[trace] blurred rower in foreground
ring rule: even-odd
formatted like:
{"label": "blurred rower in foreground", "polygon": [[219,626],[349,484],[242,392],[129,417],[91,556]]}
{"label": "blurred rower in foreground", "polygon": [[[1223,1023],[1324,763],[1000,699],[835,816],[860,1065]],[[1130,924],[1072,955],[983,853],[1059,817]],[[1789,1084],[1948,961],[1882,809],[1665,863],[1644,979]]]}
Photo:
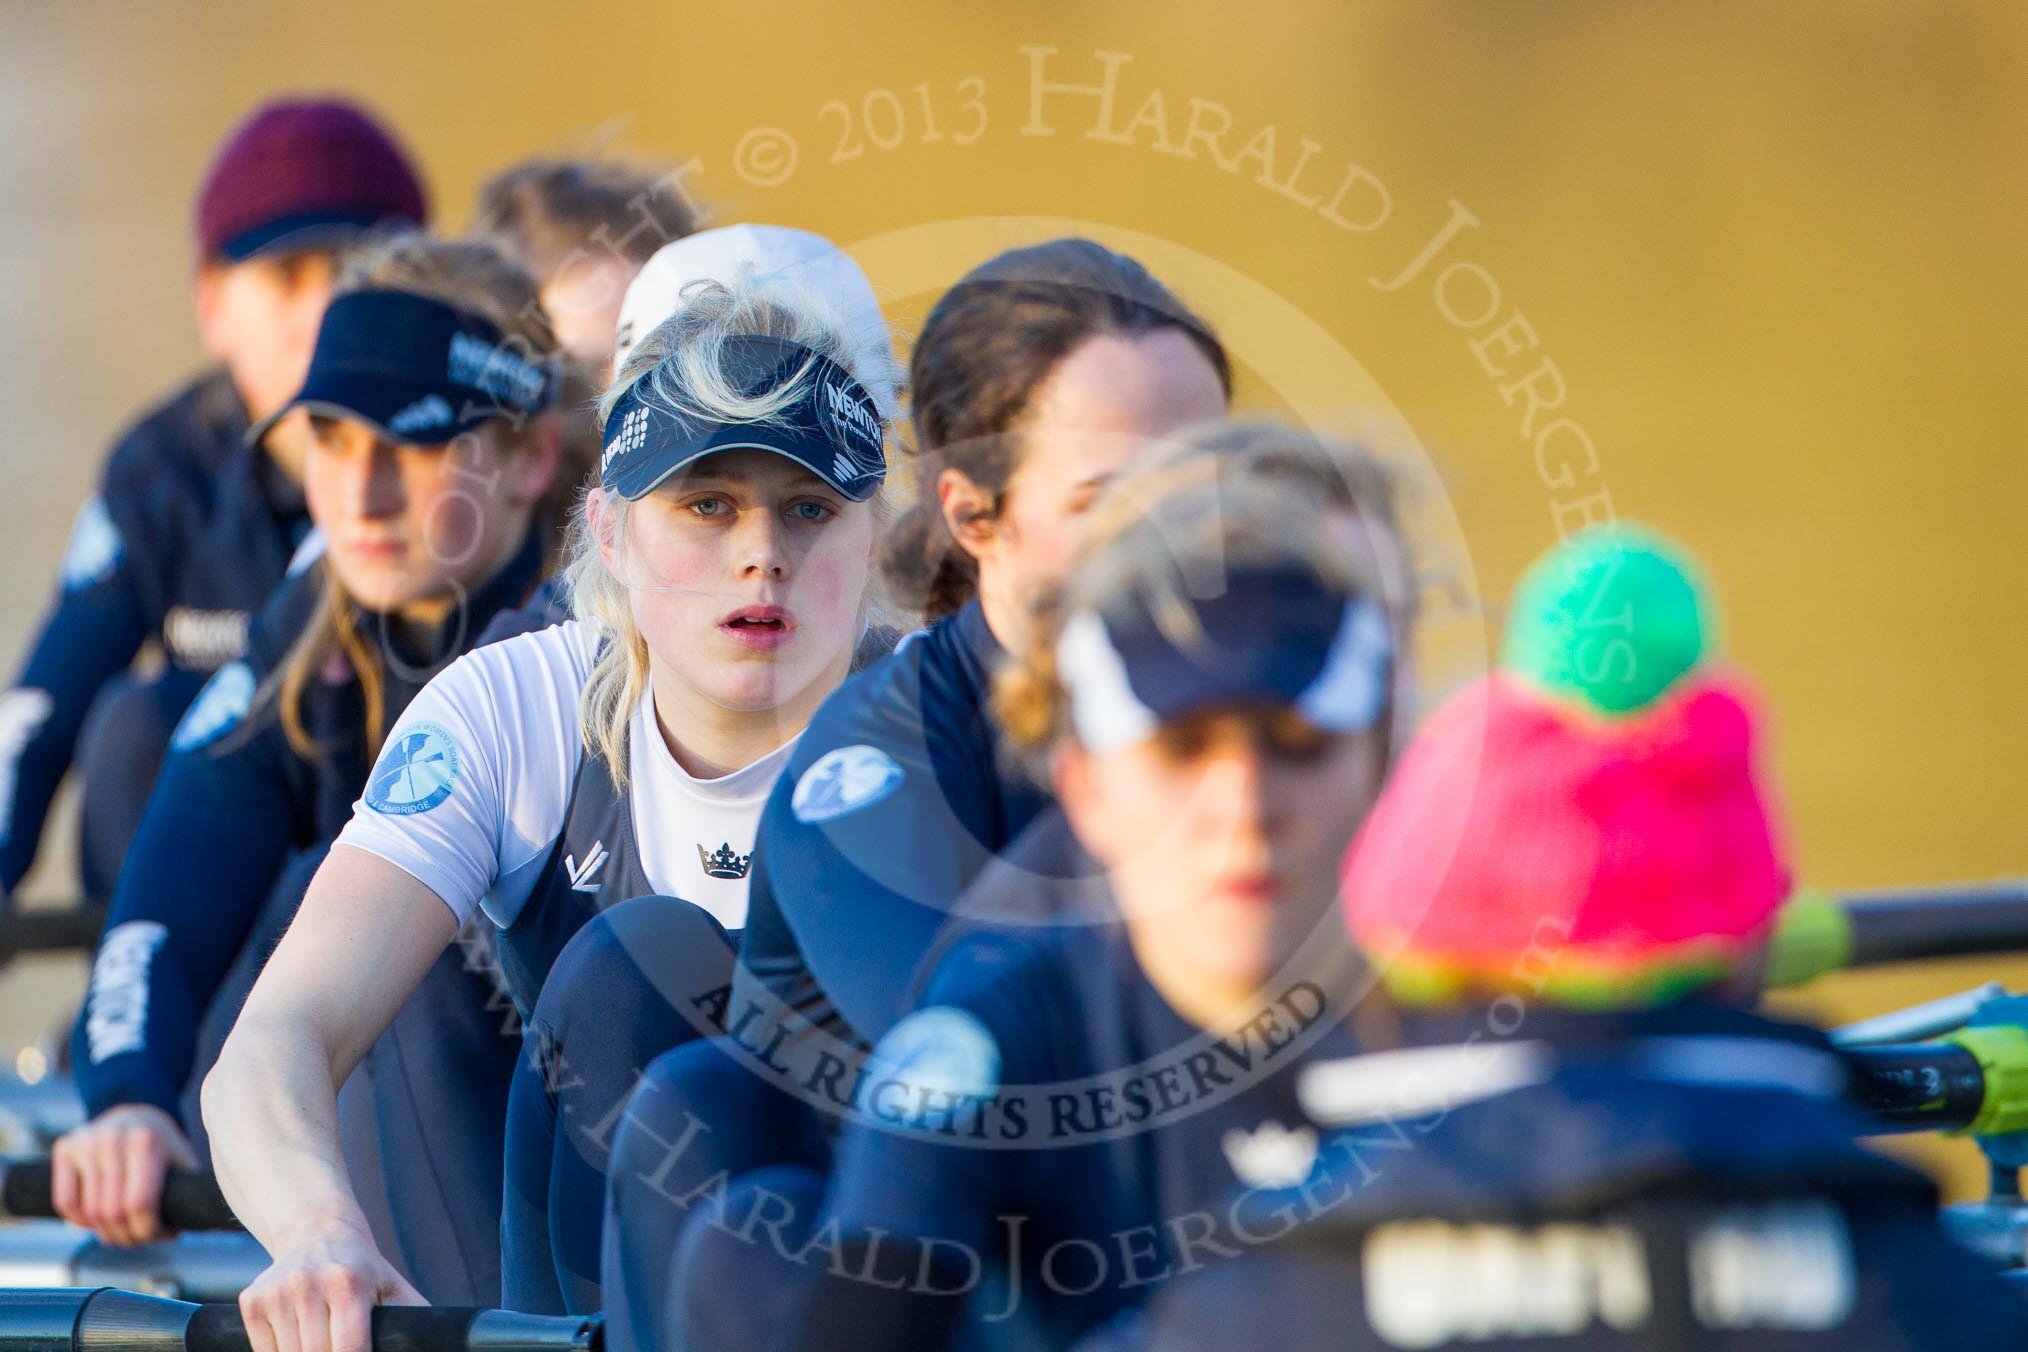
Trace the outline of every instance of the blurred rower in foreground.
{"label": "blurred rower in foreground", "polygon": [[1752,1015],[1769,931],[1790,874],[1761,767],[1756,714],[1735,679],[1712,666],[1710,606],[1682,559],[1644,535],[1616,530],[1577,538],[1524,580],[1501,670],[1453,697],[1412,744],[1348,859],[1342,895],[1352,935],[1392,997],[1361,1012],[1361,1046],[1397,1045],[1309,1070],[1301,1088],[1307,1113],[1329,1135],[1301,1184],[1239,1197],[1213,1260],[1177,1285],[1109,1346],[1210,1349],[1331,1344],[1340,1347],[1863,1349],[2023,1346],[2028,1305],[1939,1231],[1934,1187],[1916,1173],[1860,1149],[1843,1067],[1819,1033]]}
{"label": "blurred rower in foreground", "polygon": [[[930,952],[918,999],[853,1076],[859,1091],[829,1179],[782,1166],[740,1177],[684,1229],[669,1272],[670,1326],[654,1346],[856,1348],[1032,1345],[1059,1346],[1144,1300],[1162,1278],[1191,1263],[1202,1210],[1244,1184],[1301,1174],[1295,1070],[1320,1039],[1338,1039],[1355,964],[1335,911],[1337,865],[1387,772],[1398,633],[1386,583],[1401,573],[1386,482],[1372,464],[1270,423],[1200,428],[1121,476],[1098,498],[1058,599],[1045,606],[1002,671],[994,707],[1009,740],[1047,776],[1071,827],[1098,867],[1080,907],[1043,924],[958,926]],[[755,1218],[785,1221],[771,1241],[754,1232]],[[671,1140],[669,1179],[690,1167]],[[650,1251],[636,1256],[642,1269],[669,1261]]]}

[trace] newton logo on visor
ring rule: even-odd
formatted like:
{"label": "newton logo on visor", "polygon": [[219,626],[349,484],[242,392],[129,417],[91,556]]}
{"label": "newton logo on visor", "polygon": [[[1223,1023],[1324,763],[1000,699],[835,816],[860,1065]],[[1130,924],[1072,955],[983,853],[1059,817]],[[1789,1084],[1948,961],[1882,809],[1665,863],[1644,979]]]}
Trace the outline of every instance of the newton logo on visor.
{"label": "newton logo on visor", "polygon": [[629,411],[624,417],[617,431],[605,448],[602,460],[602,468],[610,467],[613,460],[618,456],[639,450],[645,445],[649,412],[646,407],[638,407]]}

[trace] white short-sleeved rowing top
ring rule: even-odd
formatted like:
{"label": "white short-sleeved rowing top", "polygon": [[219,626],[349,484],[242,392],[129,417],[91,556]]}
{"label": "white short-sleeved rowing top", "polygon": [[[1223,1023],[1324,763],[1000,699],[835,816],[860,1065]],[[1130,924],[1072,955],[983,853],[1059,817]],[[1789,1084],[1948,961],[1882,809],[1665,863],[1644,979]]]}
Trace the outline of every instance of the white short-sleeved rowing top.
{"label": "white short-sleeved rowing top", "polygon": [[[572,621],[469,651],[428,683],[391,731],[367,785],[337,842],[369,851],[405,870],[443,899],[461,924],[477,906],[503,928],[519,915],[564,829],[572,785],[584,753],[578,702],[591,670],[595,640],[579,622]],[[750,858],[762,809],[795,739],[736,772],[711,780],[694,778],[678,764],[657,728],[651,691],[633,711],[629,736],[629,796],[642,870],[657,891],[693,901],[733,931],[745,925],[747,879],[712,876],[704,859]],[[587,872],[606,865],[594,855],[571,866]]]}

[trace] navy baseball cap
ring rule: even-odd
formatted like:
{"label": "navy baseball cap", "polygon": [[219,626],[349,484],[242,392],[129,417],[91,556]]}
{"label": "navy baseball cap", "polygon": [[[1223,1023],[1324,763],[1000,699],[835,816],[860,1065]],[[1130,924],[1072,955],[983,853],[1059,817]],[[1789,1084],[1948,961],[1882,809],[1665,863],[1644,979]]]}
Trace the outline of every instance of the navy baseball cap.
{"label": "navy baseball cap", "polygon": [[283,415],[296,408],[367,423],[391,443],[441,445],[497,416],[534,413],[551,403],[556,384],[552,365],[534,360],[508,343],[497,326],[483,317],[415,293],[387,288],[348,292],[334,299],[325,311],[304,385],[292,399],[249,431],[248,441],[258,441]]}
{"label": "navy baseball cap", "polygon": [[882,417],[868,390],[839,364],[806,347],[777,338],[741,334],[725,341],[722,358],[727,379],[746,397],[758,396],[800,380],[796,401],[764,421],[716,422],[682,416],[655,400],[648,376],[634,383],[609,410],[601,469],[601,486],[629,500],[640,499],[689,464],[718,451],[741,449],[768,450],[800,463],[851,502],[865,501],[877,491],[886,476]]}
{"label": "navy baseball cap", "polygon": [[1283,566],[1252,568],[1237,566],[1225,572],[1218,595],[1187,599],[1198,633],[1172,635],[1137,589],[1106,614],[1084,609],[1064,622],[1056,647],[1058,677],[1067,697],[1071,726],[1080,744],[1094,753],[1117,749],[1152,735],[1160,726],[1204,710],[1246,705],[1291,707],[1318,728],[1339,733],[1367,729],[1385,714],[1391,683],[1395,644],[1383,609],[1374,599],[1333,589],[1312,573]]}

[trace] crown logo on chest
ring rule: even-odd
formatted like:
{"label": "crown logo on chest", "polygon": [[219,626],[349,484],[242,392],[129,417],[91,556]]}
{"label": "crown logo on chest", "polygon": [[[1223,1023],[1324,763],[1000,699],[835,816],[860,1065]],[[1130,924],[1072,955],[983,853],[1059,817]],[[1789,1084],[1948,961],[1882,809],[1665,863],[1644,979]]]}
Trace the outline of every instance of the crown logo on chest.
{"label": "crown logo on chest", "polygon": [[704,873],[713,878],[732,880],[745,879],[749,870],[752,854],[741,855],[735,852],[728,843],[723,843],[715,852],[709,851],[702,845],[696,846]]}

